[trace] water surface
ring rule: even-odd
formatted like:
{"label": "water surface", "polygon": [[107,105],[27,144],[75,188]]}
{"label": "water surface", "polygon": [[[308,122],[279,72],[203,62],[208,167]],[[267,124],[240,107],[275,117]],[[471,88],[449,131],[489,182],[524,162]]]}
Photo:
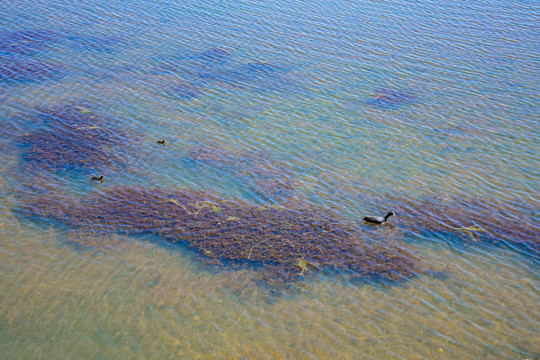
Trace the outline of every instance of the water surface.
{"label": "water surface", "polygon": [[[380,359],[539,358],[539,312],[538,177],[538,5],[531,1],[437,2],[386,1],[350,3],[220,2],[85,1],[0,1],[0,152],[0,233],[0,358],[217,358]],[[259,281],[258,267],[215,267],[204,263],[205,254],[181,245],[173,245],[158,236],[108,230],[100,233],[20,211],[32,196],[47,194],[53,207],[57,196],[73,201],[120,186],[201,191],[263,207],[314,206],[334,212],[341,222],[361,227],[365,242],[389,241],[416,255],[418,274],[395,283],[343,273],[310,271],[280,290]],[[97,120],[60,132],[47,113],[66,107]],[[70,149],[54,164],[36,160],[53,133],[64,137],[57,143]],[[357,220],[368,214],[382,215],[391,208],[398,212],[389,227],[365,227]],[[85,149],[69,147],[98,139],[78,136],[98,129],[109,141]],[[90,182],[89,177],[104,174],[104,183]],[[155,143],[164,137],[166,146]]]}

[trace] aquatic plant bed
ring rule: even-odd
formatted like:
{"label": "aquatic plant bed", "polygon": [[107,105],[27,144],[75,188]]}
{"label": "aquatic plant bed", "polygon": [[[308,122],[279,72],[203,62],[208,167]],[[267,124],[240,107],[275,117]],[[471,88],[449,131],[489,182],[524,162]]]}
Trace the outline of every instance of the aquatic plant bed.
{"label": "aquatic plant bed", "polygon": [[55,171],[70,168],[85,168],[101,170],[106,167],[122,165],[125,161],[125,155],[132,148],[130,136],[123,130],[111,124],[111,120],[98,117],[84,107],[72,105],[42,109],[39,115],[33,121],[42,127],[29,133],[20,136],[17,142],[23,149],[24,159],[45,169]]}
{"label": "aquatic plant bed", "polygon": [[137,187],[121,186],[93,192],[78,202],[48,194],[29,197],[24,207],[28,213],[59,221],[71,227],[79,227],[94,231],[111,231],[125,233],[146,233],[155,234],[171,242],[183,242],[200,252],[206,260],[219,266],[239,267],[257,265],[261,278],[268,282],[285,284],[294,279],[303,278],[311,273],[326,270],[343,272],[363,277],[377,277],[390,280],[399,280],[413,276],[417,266],[415,256],[394,243],[369,244],[363,241],[364,235],[361,228],[343,221],[333,213],[310,206],[300,206],[296,208],[257,206],[237,200],[231,201],[203,192],[188,190],[167,190],[156,188],[147,189]]}
{"label": "aquatic plant bed", "polygon": [[[536,256],[540,253],[540,242],[538,235],[539,229],[534,210],[529,205],[509,202],[496,202],[472,196],[460,195],[454,195],[442,198],[424,197],[416,199],[388,198],[384,202],[393,204],[393,208],[398,215],[393,223],[401,229],[416,232],[426,231],[457,234],[463,241],[472,242],[484,242],[498,243],[505,242],[512,245],[523,246]],[[528,215],[526,210],[517,210],[530,208]]]}

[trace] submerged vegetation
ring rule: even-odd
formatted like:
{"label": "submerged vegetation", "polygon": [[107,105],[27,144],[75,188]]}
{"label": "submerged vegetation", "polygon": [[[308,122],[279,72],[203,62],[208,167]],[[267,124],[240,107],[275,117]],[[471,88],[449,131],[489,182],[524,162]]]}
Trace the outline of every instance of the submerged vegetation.
{"label": "submerged vegetation", "polygon": [[396,219],[397,226],[415,232],[429,231],[440,232],[452,232],[464,241],[487,241],[495,243],[504,241],[510,244],[517,244],[526,246],[536,254],[540,254],[540,241],[538,237],[539,229],[532,209],[527,216],[527,211],[518,211],[507,203],[494,203],[472,197],[451,197],[434,199],[427,198],[415,200],[394,198],[385,201],[392,203],[398,215]]}
{"label": "submerged vegetation", "polygon": [[415,96],[409,93],[405,92],[388,89],[380,89],[375,92],[373,97],[367,101],[367,105],[377,108],[384,109],[388,109],[412,103],[415,99]]}
{"label": "submerged vegetation", "polygon": [[[197,251],[205,261],[218,267],[235,268],[249,267],[255,270],[259,278],[274,286],[280,286],[322,271],[334,271],[362,277],[375,277],[388,280],[401,280],[422,272],[419,260],[396,242],[405,231],[418,232],[426,231],[452,232],[465,239],[516,242],[524,243],[538,253],[539,248],[533,216],[524,219],[512,216],[508,209],[474,199],[418,200],[386,199],[385,203],[392,205],[398,215],[389,230],[383,227],[364,227],[346,222],[333,212],[289,200],[287,207],[259,206],[238,200],[226,200],[206,192],[181,189],[175,190],[119,186],[93,192],[77,201],[59,189],[40,190],[41,185],[36,181],[21,205],[27,214],[57,221],[85,233],[95,232],[155,235],[171,243],[182,243]],[[22,147],[25,160],[46,170],[53,171],[69,168],[90,168],[95,171],[124,163],[123,154],[130,150],[132,137],[82,106],[68,105],[39,110],[39,115],[29,118],[38,130],[21,135],[17,142]],[[269,154],[255,149],[229,150],[206,140],[190,147],[184,155],[184,160],[229,171],[248,179],[258,193],[268,198],[279,197],[290,200],[295,198],[296,190],[288,175],[292,170]]]}
{"label": "submerged vegetation", "polygon": [[[59,189],[50,188],[46,191],[40,190],[42,185],[37,179],[25,198],[23,208],[30,214],[57,221],[84,232],[112,232],[132,234],[153,234],[169,242],[186,244],[197,251],[206,262],[219,266],[236,267],[250,266],[258,270],[259,277],[269,284],[281,285],[319,271],[337,271],[363,276],[375,276],[390,280],[397,280],[413,276],[417,270],[416,258],[394,243],[369,244],[362,238],[364,234],[361,228],[342,221],[333,213],[309,206],[261,207],[239,201],[225,200],[207,193],[187,190],[163,190],[158,188],[114,187],[101,192],[95,191],[78,202]],[[130,145],[128,135],[82,106],[68,105],[39,110],[39,115],[29,118],[38,130],[21,135],[17,142],[22,147],[25,160],[45,170],[54,171],[69,168],[90,168],[97,170],[122,163],[122,155]],[[193,161],[227,168],[232,166],[234,171],[256,181],[261,192],[276,194],[280,191],[291,191],[295,188],[290,184],[281,182],[285,170],[267,154],[255,151],[239,152],[226,152],[216,147],[204,146],[191,150],[187,157]]]}
{"label": "submerged vegetation", "polygon": [[36,82],[51,79],[62,75],[63,71],[62,67],[59,65],[54,63],[42,61],[35,59],[25,59],[6,57],[0,57],[0,83],[5,82]]}
{"label": "submerged vegetation", "polygon": [[180,83],[172,84],[168,88],[164,90],[164,94],[173,98],[185,100],[190,100],[199,97],[202,93],[201,89],[195,85],[187,83],[181,82]]}
{"label": "submerged vegetation", "polygon": [[0,33],[0,53],[23,55],[30,55],[45,50],[53,43],[59,41],[59,35],[51,31],[42,29],[34,29],[28,30],[19,30],[11,32]]}
{"label": "submerged vegetation", "polygon": [[166,82],[160,91],[166,95],[183,99],[191,99],[205,92],[204,88],[216,88],[232,90],[255,90],[259,91],[295,89],[300,89],[301,87],[290,67],[279,65],[264,61],[256,61],[242,62],[235,59],[229,51],[219,48],[212,48],[205,51],[174,55],[159,59],[158,64],[149,70],[149,74],[171,80]]}
{"label": "submerged vegetation", "polygon": [[120,37],[116,36],[102,36],[71,34],[66,37],[72,47],[78,50],[86,51],[111,52],[115,51],[126,44],[126,40]]}
{"label": "submerged vegetation", "polygon": [[339,220],[335,214],[312,207],[295,208],[267,207],[258,207],[244,202],[225,200],[207,193],[187,190],[148,189],[124,186],[110,188],[102,192],[95,192],[78,202],[59,197],[38,195],[28,198],[24,206],[27,213],[55,220],[65,224],[93,231],[111,231],[134,234],[139,233],[155,234],[168,241],[184,243],[195,249],[211,264],[239,267],[249,265],[258,265],[260,278],[274,285],[285,284],[292,280],[305,277],[312,271],[338,271],[368,277],[375,276],[390,280],[398,280],[413,276],[417,269],[416,257],[394,243],[369,244],[363,241],[362,229]]}
{"label": "submerged vegetation", "polygon": [[213,64],[223,64],[231,58],[231,54],[227,50],[220,48],[213,48],[203,51],[197,52],[188,56],[188,58],[197,60],[203,62],[204,65]]}
{"label": "submerged vegetation", "polygon": [[286,67],[280,66],[266,62],[248,62],[230,68],[216,69],[202,69],[198,74],[199,78],[232,88],[241,89],[271,90],[294,87],[298,87],[298,84],[293,81],[290,75],[291,70]]}
{"label": "submerged vegetation", "polygon": [[110,52],[126,44],[126,40],[121,37],[117,36],[86,35],[74,33],[61,33],[45,29],[38,28],[34,29],[25,29],[8,32],[0,32],[0,54],[15,55],[33,55],[47,50],[55,44],[65,42],[70,46],[79,50],[87,51],[88,50],[92,51]]}
{"label": "submerged vegetation", "polygon": [[122,165],[125,161],[123,156],[130,148],[130,138],[127,133],[120,129],[111,125],[109,121],[95,115],[85,108],[74,105],[43,109],[33,122],[43,125],[37,130],[21,135],[17,143],[22,147],[25,160],[48,170],[63,170],[67,168],[89,168],[99,170],[105,167]]}
{"label": "submerged vegetation", "polygon": [[164,57],[157,60],[157,65],[150,69],[150,73],[157,75],[170,74],[181,74],[194,76],[197,69],[208,69],[221,66],[227,63],[233,57],[227,50],[219,48],[212,48],[207,50]]}
{"label": "submerged vegetation", "polygon": [[[362,276],[398,280],[410,277],[419,272],[418,259],[395,242],[404,231],[419,232],[425,231],[450,232],[470,241],[506,241],[525,244],[538,253],[540,248],[533,216],[519,219],[500,207],[473,199],[451,199],[447,201],[389,199],[386,203],[391,205],[399,216],[391,222],[397,230],[389,236],[343,221],[335,213],[302,204],[287,202],[287,207],[258,206],[237,200],[225,200],[205,192],[121,186],[93,192],[79,201],[57,191],[42,191],[39,184],[35,183],[32,195],[23,200],[23,208],[29,214],[55,220],[83,232],[107,232],[155,235],[171,243],[183,243],[195,250],[209,263],[224,267],[253,267],[265,282],[277,285],[304,278],[315,272],[334,271]],[[43,109],[29,120],[35,125],[29,132],[19,135],[16,141],[20,147],[25,161],[40,170],[55,171],[70,169],[86,169],[97,175],[109,168],[125,165],[133,148],[133,136],[82,106],[74,104]],[[162,91],[168,96],[188,100],[202,96],[208,86],[242,89],[273,89],[294,85],[292,69],[265,62],[236,63],[228,51],[217,48],[165,62],[152,70],[152,75],[158,75],[168,87]],[[294,199],[297,193],[291,166],[264,151],[242,147],[242,151],[227,149],[209,142],[199,141],[185,152],[182,159],[193,164],[220,169],[247,180],[253,191],[268,203]],[[35,81],[48,79],[62,72],[59,66],[34,59],[11,59],[12,54],[0,58],[0,81]],[[43,34],[31,32],[15,36],[13,45],[0,44],[0,50],[17,54],[30,54],[56,40]],[[366,104],[383,110],[415,102],[413,94],[380,88]],[[68,41],[83,49],[109,51],[122,44],[121,40],[84,37],[66,37]]]}

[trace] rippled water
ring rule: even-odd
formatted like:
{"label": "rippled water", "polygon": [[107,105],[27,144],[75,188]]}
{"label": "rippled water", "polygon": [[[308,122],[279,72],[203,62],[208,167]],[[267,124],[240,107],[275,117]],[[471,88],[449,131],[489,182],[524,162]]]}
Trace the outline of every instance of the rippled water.
{"label": "rippled water", "polygon": [[[530,359],[540,357],[540,298],[538,222],[539,189],[538,156],[539,5],[534,1],[434,2],[389,1],[344,3],[232,2],[14,1],[0,1],[0,197],[2,201],[0,220],[0,358],[147,358],[434,359]],[[355,241],[413,254],[415,275],[395,281],[357,274],[349,267],[320,271],[308,252],[286,268],[297,272],[280,286],[262,280],[259,264],[207,264],[213,251],[171,243],[165,219],[148,233],[139,231],[149,218],[127,220],[105,207],[99,222],[83,223],[85,208],[72,205],[106,196],[114,203],[116,191],[126,185],[151,194],[155,189],[187,191],[237,202],[245,209],[291,209],[290,215],[310,207],[330,212],[337,225],[353,226],[360,235]],[[389,210],[397,211],[389,226],[367,226],[357,220],[368,214],[384,215]],[[220,216],[215,200],[190,203],[209,219]],[[200,235],[184,231],[180,240],[194,241]],[[261,241],[250,248],[247,260],[265,245]],[[88,180],[100,174],[106,175],[104,183]],[[189,206],[169,197],[169,205]]]}

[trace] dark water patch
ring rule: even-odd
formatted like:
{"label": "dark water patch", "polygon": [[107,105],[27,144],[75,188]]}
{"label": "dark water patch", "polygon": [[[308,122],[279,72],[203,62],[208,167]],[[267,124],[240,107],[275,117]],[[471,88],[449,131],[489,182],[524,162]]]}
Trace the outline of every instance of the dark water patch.
{"label": "dark water patch", "polygon": [[188,69],[177,59],[164,59],[156,61],[157,64],[151,67],[147,72],[151,75],[170,75],[175,74],[185,76],[193,76],[193,71]]}
{"label": "dark water patch", "polygon": [[32,55],[48,50],[56,44],[61,43],[78,50],[102,52],[113,52],[118,50],[127,44],[127,40],[119,36],[107,36],[76,34],[70,33],[66,34],[45,29],[33,29],[29,30],[21,30],[10,32],[0,33],[0,54],[9,55]]}
{"label": "dark water patch", "polygon": [[92,169],[98,171],[109,167],[124,165],[127,161],[125,156],[133,151],[133,134],[127,132],[120,128],[113,125],[111,120],[94,115],[88,108],[75,105],[68,105],[39,110],[37,115],[29,119],[40,126],[36,130],[18,136],[17,143],[21,148],[25,161],[44,169],[54,171],[78,168]]}
{"label": "dark water patch", "polygon": [[105,53],[111,53],[117,51],[126,45],[127,45],[127,40],[121,37],[115,36],[105,36],[83,35],[70,35],[65,38],[68,40],[70,46],[78,50],[85,51],[93,51]]}
{"label": "dark water patch", "polygon": [[373,97],[367,100],[366,103],[367,105],[375,108],[384,109],[392,109],[401,106],[410,104],[416,101],[416,96],[410,93],[396,90],[388,89],[379,89],[374,92]]}
{"label": "dark water patch", "polygon": [[242,89],[246,88],[250,89],[267,90],[272,90],[287,87],[299,86],[288,75],[291,71],[289,68],[265,62],[250,62],[226,69],[206,70],[204,69],[197,74],[202,79],[235,88]]}
{"label": "dark water patch", "polygon": [[150,69],[150,73],[154,75],[175,74],[181,76],[194,76],[195,74],[207,71],[211,72],[217,69],[221,69],[228,61],[232,59],[232,55],[226,50],[219,48],[213,48],[208,50],[164,57],[154,60],[157,64]]}
{"label": "dark water patch", "polygon": [[189,65],[193,65],[193,67],[208,67],[224,65],[233,58],[232,54],[227,50],[220,48],[209,48],[211,49],[200,51],[175,54],[156,59],[159,64],[163,64],[178,65],[188,66]]}
{"label": "dark water patch", "polygon": [[255,90],[268,90],[301,89],[300,83],[293,77],[291,68],[266,62],[257,62],[239,63],[232,61],[232,56],[225,50],[217,48],[197,53],[173,56],[156,60],[157,65],[150,68],[148,72],[150,75],[167,76],[174,76],[180,78],[183,82],[200,87],[215,87],[238,90],[248,89]]}
{"label": "dark water patch", "polygon": [[223,65],[232,58],[232,56],[229,51],[221,48],[211,48],[211,49],[199,52],[194,53],[186,56],[187,59],[193,59],[198,61],[202,63],[202,65]]}
{"label": "dark water patch", "polygon": [[417,260],[415,256],[395,243],[390,241],[368,244],[361,240],[365,236],[361,228],[344,222],[331,212],[313,207],[303,206],[292,208],[270,207],[259,207],[240,201],[225,200],[205,192],[185,190],[146,189],[135,187],[113,187],[100,192],[94,192],[80,201],[72,201],[52,194],[26,197],[21,209],[27,214],[40,216],[86,230],[113,232],[154,234],[172,243],[182,242],[201,253],[207,262],[216,266],[240,268],[253,265],[260,266],[260,278],[273,285],[282,285],[324,270],[339,271],[363,277],[376,277],[396,281],[413,276],[417,269]]}
{"label": "dark water patch", "polygon": [[57,63],[47,62],[35,59],[15,57],[0,57],[0,83],[8,83],[12,82],[16,83],[35,82],[59,78],[64,74],[65,70],[61,65]]}
{"label": "dark water patch", "polygon": [[10,32],[0,33],[0,53],[8,54],[29,55],[47,50],[53,44],[61,40],[61,36],[58,34],[49,30],[41,29],[34,29],[30,30],[21,30]]}
{"label": "dark water patch", "polygon": [[519,207],[526,210],[519,210],[507,203],[493,203],[479,198],[462,196],[464,197],[410,199],[394,198],[385,200],[386,204],[391,204],[397,215],[393,222],[395,226],[416,233],[429,232],[446,233],[463,241],[471,243],[482,241],[497,243],[506,242],[510,244],[523,246],[536,256],[540,255],[539,227],[535,211],[525,204]]}
{"label": "dark water patch", "polygon": [[285,73],[290,71],[288,68],[265,62],[251,62],[244,64],[239,67],[239,72],[244,73],[246,77],[258,77],[271,76]]}
{"label": "dark water patch", "polygon": [[[431,135],[437,139],[436,141],[441,144],[447,144],[442,148],[448,150],[453,150],[459,148],[460,142],[466,140],[469,142],[478,142],[480,137],[486,133],[479,129],[474,129],[469,126],[451,124],[443,127],[430,129]],[[471,146],[466,149],[467,152],[475,152],[478,150],[474,147]]]}
{"label": "dark water patch", "polygon": [[203,94],[203,90],[199,87],[193,84],[183,82],[179,82],[170,86],[164,90],[164,94],[168,96],[173,98],[185,100],[189,100],[198,97]]}
{"label": "dark water patch", "polygon": [[225,172],[229,172],[238,177],[245,179],[253,187],[253,191],[258,194],[261,198],[273,201],[283,200],[292,198],[297,194],[297,190],[292,179],[293,173],[289,166],[284,162],[279,160],[269,152],[246,147],[239,151],[225,148],[211,141],[207,141],[202,140],[185,154],[186,159],[196,164],[207,166],[211,166]]}
{"label": "dark water patch", "polygon": [[197,72],[201,69],[188,66],[181,62],[175,60],[167,59],[158,63],[149,69],[143,69],[142,73],[148,75],[148,82],[152,84],[158,93],[167,96],[181,98],[192,98],[197,96],[211,84],[207,81],[202,79],[197,76]]}

